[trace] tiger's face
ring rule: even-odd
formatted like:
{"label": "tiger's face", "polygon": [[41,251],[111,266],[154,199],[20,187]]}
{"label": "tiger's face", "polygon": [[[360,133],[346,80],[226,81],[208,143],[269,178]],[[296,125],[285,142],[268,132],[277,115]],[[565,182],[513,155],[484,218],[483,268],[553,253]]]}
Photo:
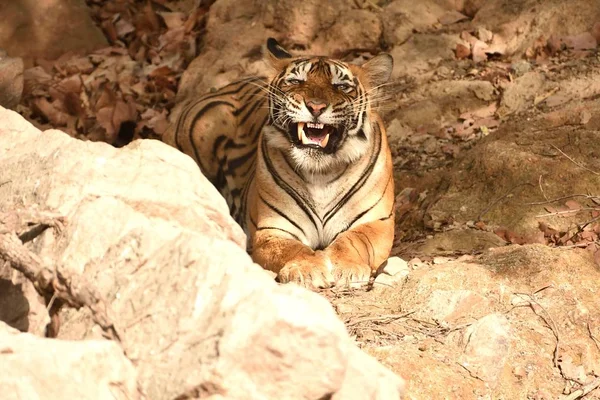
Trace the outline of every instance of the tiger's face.
{"label": "tiger's face", "polygon": [[267,46],[275,66],[280,71],[270,83],[268,92],[271,127],[266,136],[271,144],[289,153],[298,167],[313,172],[325,172],[340,165],[354,162],[368,150],[372,131],[371,97],[375,89],[389,79],[392,68],[392,57],[384,53],[375,57],[362,66],[353,65],[325,57],[298,57],[294,58],[273,39],[269,39]]}

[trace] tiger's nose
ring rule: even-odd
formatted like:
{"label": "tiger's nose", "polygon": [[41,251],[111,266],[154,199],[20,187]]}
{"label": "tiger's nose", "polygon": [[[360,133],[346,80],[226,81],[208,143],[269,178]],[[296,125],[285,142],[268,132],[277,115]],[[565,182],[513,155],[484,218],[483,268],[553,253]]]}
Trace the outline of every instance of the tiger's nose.
{"label": "tiger's nose", "polygon": [[327,105],[324,101],[320,100],[308,100],[310,101],[306,102],[306,106],[313,116],[317,117],[322,114],[325,110],[327,106]]}

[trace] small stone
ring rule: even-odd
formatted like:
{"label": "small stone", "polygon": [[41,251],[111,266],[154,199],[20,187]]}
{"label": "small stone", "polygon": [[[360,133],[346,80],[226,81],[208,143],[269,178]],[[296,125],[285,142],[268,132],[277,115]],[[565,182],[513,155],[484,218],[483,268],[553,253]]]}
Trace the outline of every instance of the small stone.
{"label": "small stone", "polygon": [[468,363],[468,369],[472,375],[476,376],[486,382],[492,387],[496,386],[508,357],[511,339],[511,326],[506,316],[499,314],[490,314],[480,319],[474,324],[467,329],[464,335],[464,342],[467,343],[462,359],[463,362]]}
{"label": "small stone", "polygon": [[592,116],[590,112],[586,110],[585,110],[581,112],[580,117],[580,124],[585,125],[590,121],[591,117]]}
{"label": "small stone", "polygon": [[335,305],[336,310],[338,314],[345,314],[352,313],[354,310],[355,312],[355,306],[352,305],[347,303],[339,303]]}
{"label": "small stone", "polygon": [[513,375],[520,379],[524,378],[527,374],[526,369],[520,366],[516,366],[513,370]]}
{"label": "small stone", "polygon": [[491,42],[493,37],[493,33],[491,31],[484,28],[479,28],[477,31],[477,35],[480,40],[484,42],[489,43]]}
{"label": "small stone", "polygon": [[382,272],[388,275],[393,276],[399,273],[408,274],[409,268],[407,262],[399,257],[394,256],[389,258]]}
{"label": "small stone", "polygon": [[433,262],[433,264],[439,265],[440,264],[444,264],[450,261],[450,258],[446,257],[437,256],[439,257],[434,257]]}
{"label": "small stone", "polygon": [[531,69],[531,65],[528,61],[524,60],[520,60],[511,64],[511,69],[516,76],[517,77],[521,76],[530,71]]}

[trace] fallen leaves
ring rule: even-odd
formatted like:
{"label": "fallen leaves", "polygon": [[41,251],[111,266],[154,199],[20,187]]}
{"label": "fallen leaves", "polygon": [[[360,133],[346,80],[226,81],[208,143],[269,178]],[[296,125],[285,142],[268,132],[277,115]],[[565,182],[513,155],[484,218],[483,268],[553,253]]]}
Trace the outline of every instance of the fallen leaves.
{"label": "fallen leaves", "polygon": [[464,43],[457,43],[455,50],[455,55],[457,59],[466,59],[470,57],[476,64],[484,62],[492,55],[503,55],[506,51],[506,44],[504,40],[501,36],[492,34],[494,33],[489,30],[481,27],[474,31],[463,31],[460,36]]}
{"label": "fallen leaves", "polygon": [[171,10],[162,0],[148,1],[122,0],[111,2],[89,0],[94,18],[102,28],[111,46],[85,56],[66,54],[54,61],[37,60],[37,65],[24,72],[25,84],[23,102],[24,113],[35,120],[40,128],[57,127],[75,137],[107,142],[119,146],[134,138],[143,137],[159,138],[168,125],[167,118],[169,109],[173,106],[179,80],[186,66],[197,54],[197,37],[202,33],[206,13],[211,2],[201,2],[206,4],[186,13],[181,10]]}
{"label": "fallen leaves", "polygon": [[538,62],[544,62],[550,57],[555,56],[562,52],[570,52],[581,56],[585,56],[596,50],[600,41],[600,23],[596,23],[590,31],[581,33],[574,35],[558,36],[560,35],[541,36],[526,50],[525,55],[530,59],[534,59]]}

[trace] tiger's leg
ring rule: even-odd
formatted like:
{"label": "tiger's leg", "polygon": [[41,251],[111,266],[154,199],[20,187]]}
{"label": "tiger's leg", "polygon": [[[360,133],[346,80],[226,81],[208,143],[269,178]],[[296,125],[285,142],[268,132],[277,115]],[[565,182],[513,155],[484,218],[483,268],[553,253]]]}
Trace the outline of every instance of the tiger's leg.
{"label": "tiger's leg", "polygon": [[323,251],[316,251],[305,245],[297,239],[287,238],[278,235],[276,230],[260,230],[255,233],[252,255],[253,260],[264,268],[277,273],[279,281],[284,283],[292,281],[311,288],[321,288],[330,287],[334,281],[331,272],[331,264]]}
{"label": "tiger's leg", "polygon": [[332,266],[332,273],[336,286],[353,286],[368,282],[369,278],[388,258],[393,244],[394,230],[393,215],[384,220],[379,220],[363,224],[341,233],[324,251]]}

